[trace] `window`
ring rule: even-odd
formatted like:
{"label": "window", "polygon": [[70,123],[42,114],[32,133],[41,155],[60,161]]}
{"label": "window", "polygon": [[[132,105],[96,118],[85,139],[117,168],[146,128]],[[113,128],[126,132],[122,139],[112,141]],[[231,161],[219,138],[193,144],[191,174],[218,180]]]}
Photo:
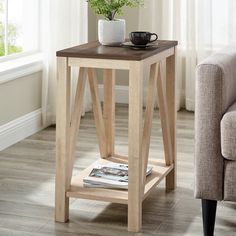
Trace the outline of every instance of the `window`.
{"label": "window", "polygon": [[0,0],[0,60],[8,58],[14,55],[19,55],[36,52],[39,48],[39,0]]}

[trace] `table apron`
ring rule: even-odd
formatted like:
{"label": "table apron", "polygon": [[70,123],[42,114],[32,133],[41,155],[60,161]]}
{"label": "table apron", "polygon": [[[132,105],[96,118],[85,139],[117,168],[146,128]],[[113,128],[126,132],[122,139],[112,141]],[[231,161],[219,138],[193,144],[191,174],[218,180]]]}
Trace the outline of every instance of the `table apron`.
{"label": "table apron", "polygon": [[155,63],[159,62],[166,59],[167,58],[175,54],[175,48],[173,47],[169,49],[168,49],[157,54],[147,58],[148,59],[144,59],[143,64],[144,62],[144,67],[148,67]]}
{"label": "table apron", "polygon": [[140,61],[122,60],[110,59],[106,59],[86,58],[79,58],[69,57],[68,60],[68,66],[73,67],[73,66],[91,68],[111,69],[124,70],[130,70],[130,68],[133,64],[138,62],[138,63],[142,64],[143,62],[144,67],[149,66],[153,64],[163,60],[172,55],[174,55],[175,51],[174,47],[173,47],[157,54]]}
{"label": "table apron", "polygon": [[104,59],[85,58],[75,58],[69,57],[68,60],[68,65],[70,66],[74,66],[92,68],[111,69],[118,69],[129,70],[130,68],[130,64],[134,61],[122,60]]}

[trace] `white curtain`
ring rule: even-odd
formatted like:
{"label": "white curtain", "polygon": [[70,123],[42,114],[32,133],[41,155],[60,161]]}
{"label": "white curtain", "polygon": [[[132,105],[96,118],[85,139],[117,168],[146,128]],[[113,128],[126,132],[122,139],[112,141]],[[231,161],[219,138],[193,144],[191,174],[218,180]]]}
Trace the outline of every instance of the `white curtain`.
{"label": "white curtain", "polygon": [[[87,42],[88,29],[87,28],[88,23],[87,4],[87,0],[41,0],[41,39],[42,45],[41,45],[44,57],[43,81],[42,84],[42,102],[43,124],[46,125],[55,123],[56,103],[55,99],[56,97],[56,51],[59,50]],[[74,88],[78,75],[78,71],[74,70],[72,72],[72,85]]]}
{"label": "white curtain", "polygon": [[236,42],[236,0],[152,0],[145,0],[144,6],[140,8],[139,23],[139,29],[142,30],[155,32],[159,35],[159,39],[179,40],[179,44],[177,54],[177,108],[185,107],[188,110],[194,110],[195,98],[195,68],[197,64],[207,56],[228,44]]}

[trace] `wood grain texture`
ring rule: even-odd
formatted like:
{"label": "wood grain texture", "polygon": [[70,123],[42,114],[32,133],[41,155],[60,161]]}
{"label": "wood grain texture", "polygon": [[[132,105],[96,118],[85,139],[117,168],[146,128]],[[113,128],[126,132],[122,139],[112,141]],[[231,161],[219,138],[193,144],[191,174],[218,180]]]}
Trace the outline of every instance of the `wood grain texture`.
{"label": "wood grain texture", "polygon": [[81,115],[82,115],[83,101],[84,96],[86,79],[87,73],[87,69],[85,68],[80,68],[79,71],[79,75],[77,83],[77,87],[75,97],[73,103],[71,114],[70,131],[70,143],[68,161],[68,169],[67,171],[68,175],[67,182],[67,186],[70,185],[71,181],[72,173],[73,168],[75,151],[76,141],[78,134],[80,125]]}
{"label": "wood grain texture", "polygon": [[65,194],[69,187],[68,174],[68,166],[70,165],[67,158],[70,154],[70,121],[71,107],[70,103],[71,97],[71,84],[70,69],[68,66],[68,59],[59,57],[57,60],[58,75],[57,82],[57,112],[56,121],[57,125],[56,154],[56,178],[55,201],[55,220],[61,222],[67,222],[69,215],[69,200]]}
{"label": "wood grain texture", "polygon": [[175,85],[176,81],[175,76],[175,55],[172,55],[166,59],[166,94],[168,111],[169,125],[171,137],[171,141],[173,158],[174,168],[172,172],[166,177],[166,187],[167,191],[175,189],[176,185],[176,181],[177,177],[176,178],[177,173],[176,166],[177,168],[176,159],[177,154],[176,147],[176,96],[175,98],[176,94],[175,88],[176,89]]}
{"label": "wood grain texture", "polygon": [[161,76],[161,64],[159,64],[158,67],[158,76],[156,85],[157,89],[157,95],[159,103],[159,109],[161,122],[163,138],[163,142],[165,153],[165,161],[166,165],[170,165],[173,164],[173,157],[172,142],[174,139],[171,140],[170,123],[168,111],[169,108],[172,109],[174,108],[172,107],[168,107],[167,104],[167,98],[166,93],[164,89],[163,82],[163,80]]}
{"label": "wood grain texture", "polygon": [[90,67],[89,68],[111,69],[113,69],[128,70],[130,67],[130,61],[126,60],[118,60],[112,59],[114,60],[109,59],[105,59],[87,58],[76,58],[70,57],[69,60],[69,66]]}
{"label": "wood grain texture", "polygon": [[149,151],[152,126],[153,116],[154,106],[155,96],[155,92],[157,77],[157,68],[158,64],[154,63],[156,64],[151,65],[150,70],[150,76],[148,84],[147,91],[146,109],[144,119],[143,133],[142,144],[142,152],[143,166],[142,175],[143,183],[145,183],[146,179],[146,171],[148,163]]}
{"label": "wood grain texture", "polygon": [[[88,188],[84,187],[83,183],[83,179],[89,175],[94,167],[94,166],[107,164],[112,162],[117,163],[121,163],[128,164],[128,160],[125,156],[124,158],[120,157],[111,157],[104,159],[100,159],[93,163],[88,167],[83,170],[77,175],[73,176],[70,188],[67,192],[65,196],[76,198],[88,199],[93,200],[113,202],[113,203],[128,204],[128,191],[121,189],[110,189],[92,188]],[[145,180],[144,193],[142,196],[141,201],[143,201],[151,192],[167,175],[173,168],[173,165],[167,166],[162,162],[152,162],[152,168],[153,166],[152,172]]]}
{"label": "wood grain texture", "polygon": [[174,47],[170,48],[157,54],[153,55],[149,57],[144,60],[144,67],[148,66],[146,67],[148,67],[155,63],[161,62],[161,61],[170,56],[174,54]]}
{"label": "wood grain texture", "polygon": [[[55,138],[56,130],[53,126],[45,129],[0,152],[0,235],[7,236],[80,236],[115,236],[119,235],[126,236],[137,235],[127,232],[127,205],[79,199],[70,201],[70,223],[54,223],[54,214]],[[194,175],[193,177],[194,159],[193,153],[194,147],[194,114],[183,110],[177,116],[178,169],[177,182],[177,188],[173,191],[166,193],[163,180],[150,194],[143,203],[143,223],[142,230],[137,236],[203,236],[200,201],[193,198]],[[74,173],[77,174],[99,158],[99,149],[97,143],[95,126],[92,112],[88,112],[81,120],[80,130],[76,145]],[[228,202],[218,202],[215,236],[234,236],[236,223],[235,212],[235,204]],[[128,106],[116,105],[116,151],[122,155],[127,156]],[[149,155],[154,162],[158,161],[157,156],[162,159],[164,150],[161,133],[160,119],[154,118]],[[159,117],[159,111],[154,109],[154,117]]]}
{"label": "wood grain texture", "polygon": [[133,232],[137,232],[140,230],[142,223],[142,208],[143,186],[142,171],[143,167],[142,152],[142,135],[143,129],[142,125],[143,121],[142,111],[143,101],[143,64],[138,62],[133,62],[129,72],[129,119],[128,142],[128,163],[129,167],[128,174],[129,178],[128,191],[128,230]]}
{"label": "wood grain texture", "polygon": [[88,77],[91,95],[93,106],[94,117],[96,126],[97,133],[97,137],[99,145],[100,152],[101,158],[103,158],[107,157],[106,138],[104,123],[102,113],[101,103],[100,102],[98,92],[98,85],[96,73],[94,69],[89,68],[88,71]]}
{"label": "wood grain texture", "polygon": [[115,70],[111,70],[107,69],[105,70],[104,71],[104,92],[103,113],[103,117],[104,121],[106,138],[107,156],[113,156],[114,154],[115,133]]}
{"label": "wood grain texture", "polygon": [[98,41],[92,42],[78,46],[62,50],[57,52],[57,56],[64,57],[88,58],[107,59],[139,61],[140,61],[153,55],[157,54],[170,48],[172,48],[177,45],[177,41],[158,40],[158,45],[152,48],[151,48],[144,50],[134,50],[129,48],[121,47],[116,47],[102,46]]}
{"label": "wood grain texture", "polygon": [[[151,72],[151,83],[149,86],[150,97],[149,95],[147,109],[144,125],[145,129],[143,133],[143,118],[142,114],[143,98],[143,85],[144,65],[147,66],[151,59],[156,61],[165,59],[174,53],[174,47],[178,43],[173,41],[160,41],[158,45],[144,50],[137,50],[131,53],[130,48],[118,47],[105,47],[98,44],[86,44],[81,46],[63,50],[64,53],[70,51],[71,55],[67,55],[68,59],[67,66],[76,65],[83,68],[87,64],[89,84],[93,103],[93,109],[101,158],[107,158],[114,154],[114,122],[115,96],[114,92],[115,82],[113,69],[124,69],[122,63],[126,65],[129,72],[129,117],[128,140],[128,157],[129,173],[128,196],[128,231],[137,232],[141,229],[142,223],[142,202],[146,189],[144,185],[146,176],[146,169],[148,161],[148,156],[150,140],[152,115],[153,111],[156,79],[157,77],[156,71],[157,66],[155,65]],[[95,68],[106,68],[104,75],[104,115],[102,112],[98,94],[98,85]],[[79,188],[83,194],[73,191],[67,192],[66,196],[83,196],[90,200],[91,191],[86,193],[79,185]],[[165,170],[163,175],[156,178],[149,187],[147,191],[149,193],[160,179],[163,179],[174,167],[168,163],[171,169]],[[111,195],[111,197],[104,195],[104,199],[110,199],[110,201],[121,203],[119,196]],[[72,163],[72,151],[71,149],[67,162]],[[70,177],[72,168],[70,167],[66,174]],[[91,199],[97,199],[94,194]],[[75,145],[68,145],[72,148]],[[101,200],[101,196],[96,200]],[[69,131],[67,135],[71,135]],[[109,55],[112,55],[113,60]],[[62,136],[61,139],[66,138]]]}

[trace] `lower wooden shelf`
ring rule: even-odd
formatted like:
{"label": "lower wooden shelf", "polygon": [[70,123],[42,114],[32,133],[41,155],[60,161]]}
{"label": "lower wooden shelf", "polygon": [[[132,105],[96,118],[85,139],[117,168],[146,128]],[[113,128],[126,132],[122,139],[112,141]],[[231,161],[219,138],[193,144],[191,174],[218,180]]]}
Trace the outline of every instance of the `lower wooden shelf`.
{"label": "lower wooden shelf", "polygon": [[[87,199],[93,200],[104,201],[123,204],[128,204],[128,191],[126,190],[115,189],[95,188],[89,188],[83,186],[83,178],[89,175],[94,166],[100,164],[106,164],[110,162],[123,163],[128,163],[127,157],[115,156],[117,157],[110,157],[106,159],[100,159],[92,164],[87,168],[80,172],[80,174],[72,177],[71,186],[69,190],[66,194],[67,197]],[[161,181],[165,177],[167,176],[169,172],[173,169],[173,165],[167,166],[162,162],[156,161],[150,161],[149,164],[153,166],[152,173],[147,177],[143,199],[144,200],[151,192]]]}

